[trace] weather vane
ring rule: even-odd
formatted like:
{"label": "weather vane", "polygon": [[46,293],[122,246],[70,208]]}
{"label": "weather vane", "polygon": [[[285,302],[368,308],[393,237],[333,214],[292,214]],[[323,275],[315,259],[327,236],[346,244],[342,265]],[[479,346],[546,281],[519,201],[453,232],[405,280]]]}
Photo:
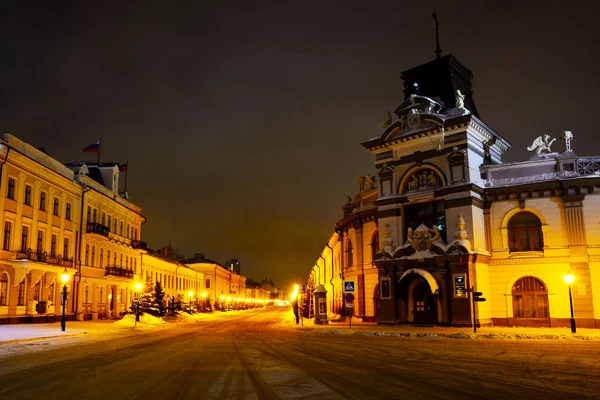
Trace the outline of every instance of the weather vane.
{"label": "weather vane", "polygon": [[439,42],[439,25],[437,17],[437,13],[434,11],[431,15],[433,18],[435,22],[436,40],[436,49],[435,51],[436,57],[438,60],[441,56],[441,50]]}

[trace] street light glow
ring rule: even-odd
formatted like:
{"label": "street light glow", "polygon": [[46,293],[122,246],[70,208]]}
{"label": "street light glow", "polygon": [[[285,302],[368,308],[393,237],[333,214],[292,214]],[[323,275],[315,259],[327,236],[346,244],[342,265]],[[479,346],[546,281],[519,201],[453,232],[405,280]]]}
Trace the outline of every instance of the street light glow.
{"label": "street light glow", "polygon": [[66,269],[65,267],[65,269],[61,275],[61,279],[63,283],[67,283],[69,280],[70,276]]}
{"label": "street light glow", "polygon": [[137,282],[136,284],[135,282],[135,288],[137,292],[138,290],[138,292],[142,289],[142,285],[143,286],[141,282]]}
{"label": "street light glow", "polygon": [[207,296],[207,293],[206,292],[202,292],[201,296],[204,298],[208,297]]}
{"label": "street light glow", "polygon": [[571,273],[567,273],[563,278],[565,282],[566,283],[570,285],[571,284],[574,282],[574,277]]}

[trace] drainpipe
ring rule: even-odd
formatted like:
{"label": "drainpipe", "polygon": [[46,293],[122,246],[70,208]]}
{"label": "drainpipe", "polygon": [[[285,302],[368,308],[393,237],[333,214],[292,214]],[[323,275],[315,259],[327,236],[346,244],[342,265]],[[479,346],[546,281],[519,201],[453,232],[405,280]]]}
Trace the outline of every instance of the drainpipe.
{"label": "drainpipe", "polygon": [[320,267],[316,262],[314,266],[318,268],[317,279],[317,285],[320,285]]}
{"label": "drainpipe", "polygon": [[330,282],[332,289],[332,297],[334,306],[334,310],[336,305],[335,288],[333,283],[334,271],[334,261],[333,248],[329,246],[329,242],[326,242],[325,246],[331,250],[331,273]]}

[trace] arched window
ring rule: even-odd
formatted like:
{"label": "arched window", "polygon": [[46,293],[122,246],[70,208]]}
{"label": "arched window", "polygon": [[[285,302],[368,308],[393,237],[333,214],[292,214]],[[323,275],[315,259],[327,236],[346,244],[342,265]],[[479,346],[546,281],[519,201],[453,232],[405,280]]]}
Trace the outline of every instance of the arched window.
{"label": "arched window", "polygon": [[371,243],[372,257],[372,261],[374,261],[375,260],[377,255],[379,252],[379,240],[378,231],[375,231],[372,238]]}
{"label": "arched window", "polygon": [[348,240],[347,243],[347,268],[349,268],[353,266],[353,248],[351,240]]}
{"label": "arched window", "polygon": [[3,273],[0,277],[0,306],[5,306],[7,305],[8,287],[8,277],[6,273]]}
{"label": "arched window", "polygon": [[509,248],[510,252],[539,251],[543,251],[543,237],[541,225],[541,222],[537,216],[530,212],[519,212],[511,218],[508,224],[508,234]]}
{"label": "arched window", "polygon": [[524,277],[516,282],[512,288],[513,306],[513,314],[514,318],[549,318],[548,299],[548,294],[546,286],[539,280],[533,277]]}

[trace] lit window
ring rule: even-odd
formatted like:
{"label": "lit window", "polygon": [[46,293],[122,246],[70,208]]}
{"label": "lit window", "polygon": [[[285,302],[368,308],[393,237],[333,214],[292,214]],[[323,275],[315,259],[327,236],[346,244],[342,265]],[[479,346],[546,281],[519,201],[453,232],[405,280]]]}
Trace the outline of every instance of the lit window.
{"label": "lit window", "polygon": [[537,216],[530,212],[519,212],[511,218],[508,224],[508,239],[510,252],[539,251],[543,251],[543,238],[541,222]]}

